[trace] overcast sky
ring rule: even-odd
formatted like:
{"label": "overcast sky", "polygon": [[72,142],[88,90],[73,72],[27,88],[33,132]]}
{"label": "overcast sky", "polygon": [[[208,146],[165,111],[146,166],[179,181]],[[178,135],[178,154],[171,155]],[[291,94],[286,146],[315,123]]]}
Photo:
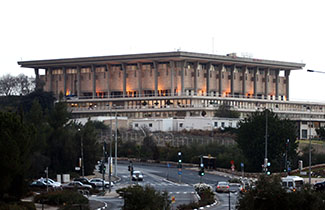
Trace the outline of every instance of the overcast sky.
{"label": "overcast sky", "polygon": [[307,68],[325,72],[325,26],[325,1],[276,0],[268,1],[258,0],[254,1],[250,0],[203,0],[199,1],[185,0],[149,0],[145,1],[133,0],[106,1],[58,0],[53,1],[41,0],[9,0],[0,2],[0,75],[9,73],[15,75],[22,73],[33,76],[33,69],[19,68],[17,61],[109,55],[173,51],[177,50],[202,53],[214,53],[220,55],[236,52],[238,56],[247,55],[255,58],[305,63],[307,67],[302,70],[292,72],[290,79],[290,99],[323,102],[325,103],[325,74],[317,73],[307,73]]}

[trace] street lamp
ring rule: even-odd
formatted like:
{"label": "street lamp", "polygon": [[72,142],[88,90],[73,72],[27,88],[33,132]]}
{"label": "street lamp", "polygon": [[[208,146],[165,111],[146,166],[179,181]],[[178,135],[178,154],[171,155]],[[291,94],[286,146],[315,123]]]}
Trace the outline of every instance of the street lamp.
{"label": "street lamp", "polygon": [[82,133],[80,128],[78,128],[79,133],[80,131],[81,139],[81,170],[82,168],[81,173],[82,177],[84,177],[84,164],[83,149],[83,133]]}
{"label": "street lamp", "polygon": [[311,161],[312,163],[311,158],[311,108],[309,107],[307,107],[307,109],[310,113],[310,120],[308,124],[309,130],[308,128],[309,132],[309,184],[311,184]]}

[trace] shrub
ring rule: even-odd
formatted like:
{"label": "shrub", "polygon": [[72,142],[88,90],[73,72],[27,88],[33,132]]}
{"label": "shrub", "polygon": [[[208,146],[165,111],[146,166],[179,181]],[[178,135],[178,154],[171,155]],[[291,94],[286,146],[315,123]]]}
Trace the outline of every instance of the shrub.
{"label": "shrub", "polygon": [[27,202],[18,202],[14,203],[0,203],[0,210],[36,210],[36,208],[34,204],[35,203]]}
{"label": "shrub", "polygon": [[194,187],[200,198],[199,202],[193,202],[189,204],[184,204],[177,207],[180,210],[195,209],[204,206],[214,203],[215,199],[214,200],[214,195],[212,187],[210,185],[203,183],[197,183],[199,184],[195,184]]}
{"label": "shrub", "polygon": [[68,190],[65,190],[61,191],[56,191],[42,194],[38,195],[34,198],[34,202],[41,203],[43,203],[51,205],[65,205],[82,204],[87,205],[88,203],[88,199],[84,197],[84,196],[77,192]]}
{"label": "shrub", "polygon": [[165,210],[170,209],[170,202],[169,197],[167,192],[163,192],[157,191],[152,187],[148,186],[143,187],[138,185],[134,186],[130,186],[126,188],[118,189],[117,192],[119,194],[124,198],[124,203],[123,210],[145,209],[146,210]]}

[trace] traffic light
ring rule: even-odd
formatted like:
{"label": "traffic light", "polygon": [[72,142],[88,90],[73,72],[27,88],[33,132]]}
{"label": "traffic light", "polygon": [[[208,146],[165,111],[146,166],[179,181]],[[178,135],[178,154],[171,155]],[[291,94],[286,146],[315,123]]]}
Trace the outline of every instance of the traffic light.
{"label": "traffic light", "polygon": [[204,167],[203,158],[204,157],[200,156],[200,160],[199,171],[199,176],[204,176],[205,175],[204,171]]}
{"label": "traffic light", "polygon": [[178,164],[177,168],[181,169],[182,167],[182,155],[181,157],[182,153],[180,152],[178,152]]}
{"label": "traffic light", "polygon": [[204,176],[205,175],[204,168],[200,168],[199,172],[199,176]]}

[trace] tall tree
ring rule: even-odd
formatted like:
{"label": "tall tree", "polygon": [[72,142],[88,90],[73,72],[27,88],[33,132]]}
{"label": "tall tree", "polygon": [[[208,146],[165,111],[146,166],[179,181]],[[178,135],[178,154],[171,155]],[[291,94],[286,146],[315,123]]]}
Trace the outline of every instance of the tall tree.
{"label": "tall tree", "polygon": [[0,95],[5,95],[7,96],[15,94],[16,87],[17,83],[16,82],[16,78],[13,76],[9,74],[7,74],[1,77],[0,78]]}
{"label": "tall tree", "polygon": [[13,113],[8,113],[0,112],[0,167],[2,172],[0,174],[0,199],[3,199],[5,194],[12,196],[18,199],[22,196],[26,189],[26,185],[25,181],[26,175],[30,165],[30,153],[32,144],[35,136],[34,133],[34,129],[28,125],[23,123],[23,122],[19,116]]}
{"label": "tall tree", "polygon": [[[291,163],[297,163],[297,150],[298,144],[296,141],[296,128],[294,123],[286,119],[281,119],[271,111],[265,110],[262,112],[256,112],[242,121],[238,130],[238,135],[236,140],[240,149],[241,149],[248,162],[246,164],[246,169],[253,171],[261,171],[265,155],[265,146],[266,124],[267,120],[267,153],[268,159],[271,164],[270,171],[280,171],[284,169],[284,155],[287,148],[288,160],[291,160]],[[289,138],[290,145],[285,144]]]}

